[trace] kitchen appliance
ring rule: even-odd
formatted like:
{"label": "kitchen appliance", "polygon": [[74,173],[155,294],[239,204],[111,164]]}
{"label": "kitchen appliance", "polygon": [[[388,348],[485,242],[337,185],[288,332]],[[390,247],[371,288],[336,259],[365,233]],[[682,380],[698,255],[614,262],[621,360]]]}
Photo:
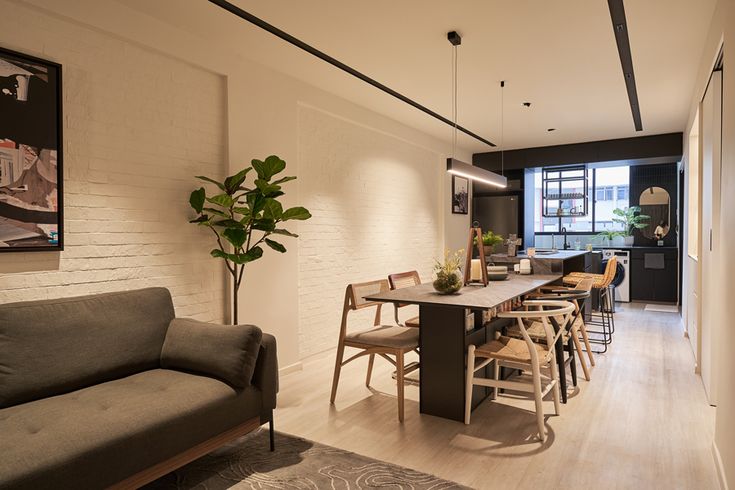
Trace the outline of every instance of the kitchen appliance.
{"label": "kitchen appliance", "polygon": [[609,259],[614,256],[617,257],[617,269],[614,277],[612,283],[614,287],[616,302],[630,302],[630,250],[624,250],[608,249],[603,251],[603,256],[602,267],[604,267]]}

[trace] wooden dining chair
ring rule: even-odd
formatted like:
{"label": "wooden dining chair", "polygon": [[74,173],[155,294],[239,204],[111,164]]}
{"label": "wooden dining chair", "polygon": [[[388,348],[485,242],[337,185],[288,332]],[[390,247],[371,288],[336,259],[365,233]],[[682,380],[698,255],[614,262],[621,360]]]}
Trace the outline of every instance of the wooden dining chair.
{"label": "wooden dining chair", "polygon": [[[523,303],[524,307],[539,308],[534,310],[506,311],[497,314],[499,318],[515,319],[524,340],[503,336],[479,346],[470,345],[468,349],[466,378],[465,409],[465,424],[470,424],[473,385],[493,387],[493,398],[497,398],[498,389],[530,392],[534,394],[539,435],[541,442],[545,440],[543,405],[543,397],[551,391],[553,397],[556,415],[560,412],[559,374],[556,361],[555,347],[557,339],[562,334],[571,318],[574,308],[573,303],[562,301],[528,300]],[[530,371],[532,376],[532,384],[499,379],[500,367]],[[524,321],[537,320],[542,323],[546,336],[546,344],[534,342],[529,336]],[[474,374],[487,366],[494,361],[493,378],[477,378]],[[550,317],[561,317],[564,321],[556,333],[549,322]]]}
{"label": "wooden dining chair", "polygon": [[[419,285],[421,282],[418,272],[414,270],[406,272],[391,274],[388,277],[391,291],[392,290]],[[394,314],[396,323],[403,326],[417,328],[421,325],[418,316],[410,318],[403,322],[399,319],[399,309],[410,305],[406,304],[394,303]]]}
{"label": "wooden dining chair", "polygon": [[[399,326],[381,326],[381,312],[383,303],[364,299],[367,295],[388,291],[390,286],[387,280],[382,279],[368,282],[351,284],[346,287],[333,379],[330,402],[334,405],[341,370],[342,366],[360,357],[368,355],[369,359],[366,380],[367,387],[370,383],[375,355],[379,355],[395,366],[396,372],[398,407],[398,418],[401,423],[404,419],[404,376],[414,369],[406,368],[404,362],[405,354],[418,349],[419,333],[417,329]],[[375,308],[373,327],[368,329],[355,332],[348,332],[348,317],[350,312],[367,308]],[[346,360],[343,360],[346,347],[358,349],[358,352]]]}

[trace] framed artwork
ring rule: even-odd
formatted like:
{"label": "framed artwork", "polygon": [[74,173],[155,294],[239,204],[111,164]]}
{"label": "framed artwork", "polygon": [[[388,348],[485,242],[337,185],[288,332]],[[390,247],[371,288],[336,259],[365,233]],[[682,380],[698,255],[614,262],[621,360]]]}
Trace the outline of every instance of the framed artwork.
{"label": "framed artwork", "polygon": [[469,179],[462,177],[456,175],[452,175],[452,214],[468,214]]}
{"label": "framed artwork", "polygon": [[56,63],[0,48],[0,252],[21,251],[46,251],[63,250],[62,161],[62,67]]}

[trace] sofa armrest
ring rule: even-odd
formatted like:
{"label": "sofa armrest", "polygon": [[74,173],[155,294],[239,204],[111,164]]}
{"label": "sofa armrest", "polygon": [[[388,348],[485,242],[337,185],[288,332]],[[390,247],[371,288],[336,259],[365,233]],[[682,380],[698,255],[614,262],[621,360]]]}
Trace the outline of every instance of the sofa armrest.
{"label": "sofa armrest", "polygon": [[263,411],[275,409],[277,394],[279,387],[277,353],[277,347],[275,337],[269,334],[263,333],[262,338],[252,382],[262,392],[262,397]]}

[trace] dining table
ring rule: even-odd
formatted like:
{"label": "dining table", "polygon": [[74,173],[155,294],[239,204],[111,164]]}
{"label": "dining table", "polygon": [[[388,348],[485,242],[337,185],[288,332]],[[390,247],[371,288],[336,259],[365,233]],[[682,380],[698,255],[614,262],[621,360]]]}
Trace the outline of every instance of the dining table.
{"label": "dining table", "polygon": [[[506,280],[489,282],[486,286],[479,284],[468,284],[454,294],[441,294],[435,291],[431,283],[426,283],[373,294],[366,296],[368,300],[405,305],[410,304],[419,305],[420,407],[421,413],[459,421],[464,421],[466,354],[469,344],[480,345],[493,339],[496,331],[508,324],[506,319],[490,319],[488,313],[542,287],[561,281],[562,274],[534,274],[528,275],[510,274]],[[490,388],[475,386],[472,393],[472,409],[476,408],[490,393]],[[490,366],[484,375],[489,375]]]}

